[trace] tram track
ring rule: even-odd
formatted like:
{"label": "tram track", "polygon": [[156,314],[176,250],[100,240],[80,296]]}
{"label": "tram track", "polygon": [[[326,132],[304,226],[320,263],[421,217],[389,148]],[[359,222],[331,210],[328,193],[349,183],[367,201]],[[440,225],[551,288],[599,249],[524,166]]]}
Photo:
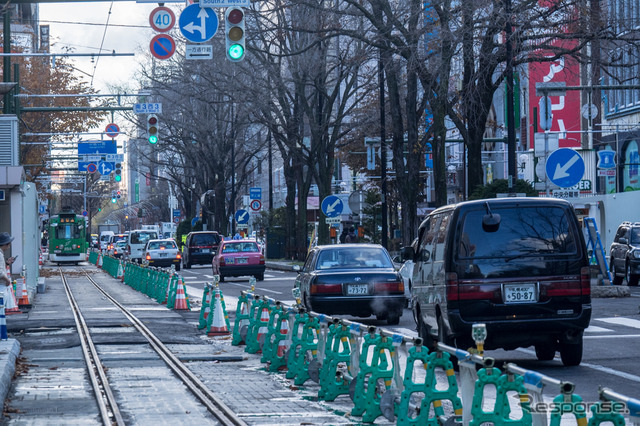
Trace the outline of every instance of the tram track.
{"label": "tram track", "polygon": [[[219,398],[183,363],[144,325],[142,321],[133,314],[106,291],[88,274],[86,270],[82,269],[85,278],[129,320],[137,331],[147,340],[150,346],[174,374],[210,413],[217,420],[223,425],[245,425],[247,424]],[[108,425],[126,425],[112,391],[106,374],[102,365],[87,325],[76,301],[62,269],[60,267],[59,272],[69,301],[80,337],[81,347],[99,408],[103,424]]]}

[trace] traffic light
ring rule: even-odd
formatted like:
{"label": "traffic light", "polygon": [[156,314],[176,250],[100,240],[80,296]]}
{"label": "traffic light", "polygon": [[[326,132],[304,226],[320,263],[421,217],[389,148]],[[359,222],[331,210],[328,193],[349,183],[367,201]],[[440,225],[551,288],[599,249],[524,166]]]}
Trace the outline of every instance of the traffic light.
{"label": "traffic light", "polygon": [[116,197],[118,199],[122,198],[121,197],[121,192],[119,189],[116,194],[117,194]]}
{"label": "traffic light", "polygon": [[120,182],[122,179],[121,173],[122,171],[122,165],[120,162],[116,162],[118,163],[115,163],[115,178],[114,178],[116,182]]}
{"label": "traffic light", "polygon": [[147,116],[147,126],[148,140],[150,144],[156,144],[158,141],[158,118],[156,114],[151,114]]}
{"label": "traffic light", "polygon": [[112,191],[112,195],[111,202],[115,204],[117,202],[117,198],[116,191]]}
{"label": "traffic light", "polygon": [[239,7],[230,7],[226,9],[225,16],[226,55],[228,59],[233,62],[237,62],[243,60],[245,53],[245,13],[243,9]]}

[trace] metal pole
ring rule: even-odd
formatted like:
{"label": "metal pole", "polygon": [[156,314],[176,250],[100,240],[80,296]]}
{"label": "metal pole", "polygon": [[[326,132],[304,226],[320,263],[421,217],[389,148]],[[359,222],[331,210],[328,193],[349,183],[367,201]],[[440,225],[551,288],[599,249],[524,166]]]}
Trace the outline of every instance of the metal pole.
{"label": "metal pole", "polygon": [[512,42],[511,38],[512,34],[511,19],[511,0],[505,0],[505,4],[506,24],[505,29],[506,69],[506,77],[507,81],[506,85],[507,119],[507,137],[508,141],[507,145],[508,181],[509,190],[513,192],[514,179],[516,175],[515,119],[514,102],[513,73],[513,61]]}
{"label": "metal pole", "polygon": [[[9,4],[4,13],[3,30],[3,50],[6,55],[11,52],[11,39],[10,35],[11,17],[11,8]],[[4,56],[3,61],[3,81],[6,83],[11,82],[11,58],[8,56]],[[3,114],[10,114],[10,93],[5,93],[4,97]]]}
{"label": "metal pole", "polygon": [[385,109],[385,93],[384,86],[385,82],[384,75],[384,65],[382,57],[382,50],[380,50],[380,54],[378,66],[380,109],[380,130],[381,162],[381,205],[382,217],[381,226],[382,230],[381,241],[381,245],[386,248],[388,247],[388,229],[387,206],[387,202],[386,197],[387,193],[386,170],[387,165],[386,138]]}

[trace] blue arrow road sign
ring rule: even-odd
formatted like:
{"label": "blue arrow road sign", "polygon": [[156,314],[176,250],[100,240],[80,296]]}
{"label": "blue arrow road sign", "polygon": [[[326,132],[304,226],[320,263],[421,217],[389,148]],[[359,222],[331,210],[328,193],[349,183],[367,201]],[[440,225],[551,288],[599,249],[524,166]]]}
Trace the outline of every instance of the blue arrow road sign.
{"label": "blue arrow road sign", "polygon": [[98,171],[103,175],[108,175],[113,171],[114,167],[113,163],[108,162],[104,161],[101,161],[98,165]]}
{"label": "blue arrow road sign", "polygon": [[250,216],[250,215],[248,211],[243,209],[240,209],[236,211],[235,215],[235,219],[237,224],[244,224],[248,223]]}
{"label": "blue arrow road sign", "polygon": [[92,156],[98,156],[103,157],[107,154],[117,154],[117,146],[115,140],[102,140],[104,141],[78,142],[78,171],[87,171],[87,167],[89,164],[95,162],[85,157]]}
{"label": "blue arrow road sign", "polygon": [[549,180],[554,184],[560,187],[565,188],[571,187],[579,183],[583,176],[585,171],[585,165],[584,161],[579,153],[572,149],[566,148],[562,148],[552,152],[549,156],[546,162],[546,173]]}
{"label": "blue arrow road sign", "polygon": [[209,40],[216,34],[218,27],[218,19],[217,14],[214,10],[207,8],[202,8],[196,3],[185,8],[180,15],[179,20],[179,25],[182,35],[188,40],[192,42],[199,43],[205,42]]}
{"label": "blue arrow road sign", "polygon": [[322,200],[321,206],[322,212],[329,218],[337,217],[341,214],[344,208],[344,205],[341,199],[334,195],[329,195]]}

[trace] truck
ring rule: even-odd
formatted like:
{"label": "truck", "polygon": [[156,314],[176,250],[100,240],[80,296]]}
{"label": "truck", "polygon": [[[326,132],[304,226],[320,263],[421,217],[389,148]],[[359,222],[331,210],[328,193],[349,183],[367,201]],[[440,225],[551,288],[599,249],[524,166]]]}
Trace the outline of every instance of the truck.
{"label": "truck", "polygon": [[161,238],[160,227],[157,225],[152,225],[144,224],[146,225],[141,225],[140,229],[142,230],[153,231],[158,235],[158,238]]}
{"label": "truck", "polygon": [[160,222],[160,234],[164,238],[172,238],[176,235],[177,228],[176,224],[172,222]]}
{"label": "truck", "polygon": [[114,233],[112,234],[117,234],[121,233],[119,224],[99,224],[98,227],[98,235],[102,235],[101,234],[106,231],[110,231]]}

